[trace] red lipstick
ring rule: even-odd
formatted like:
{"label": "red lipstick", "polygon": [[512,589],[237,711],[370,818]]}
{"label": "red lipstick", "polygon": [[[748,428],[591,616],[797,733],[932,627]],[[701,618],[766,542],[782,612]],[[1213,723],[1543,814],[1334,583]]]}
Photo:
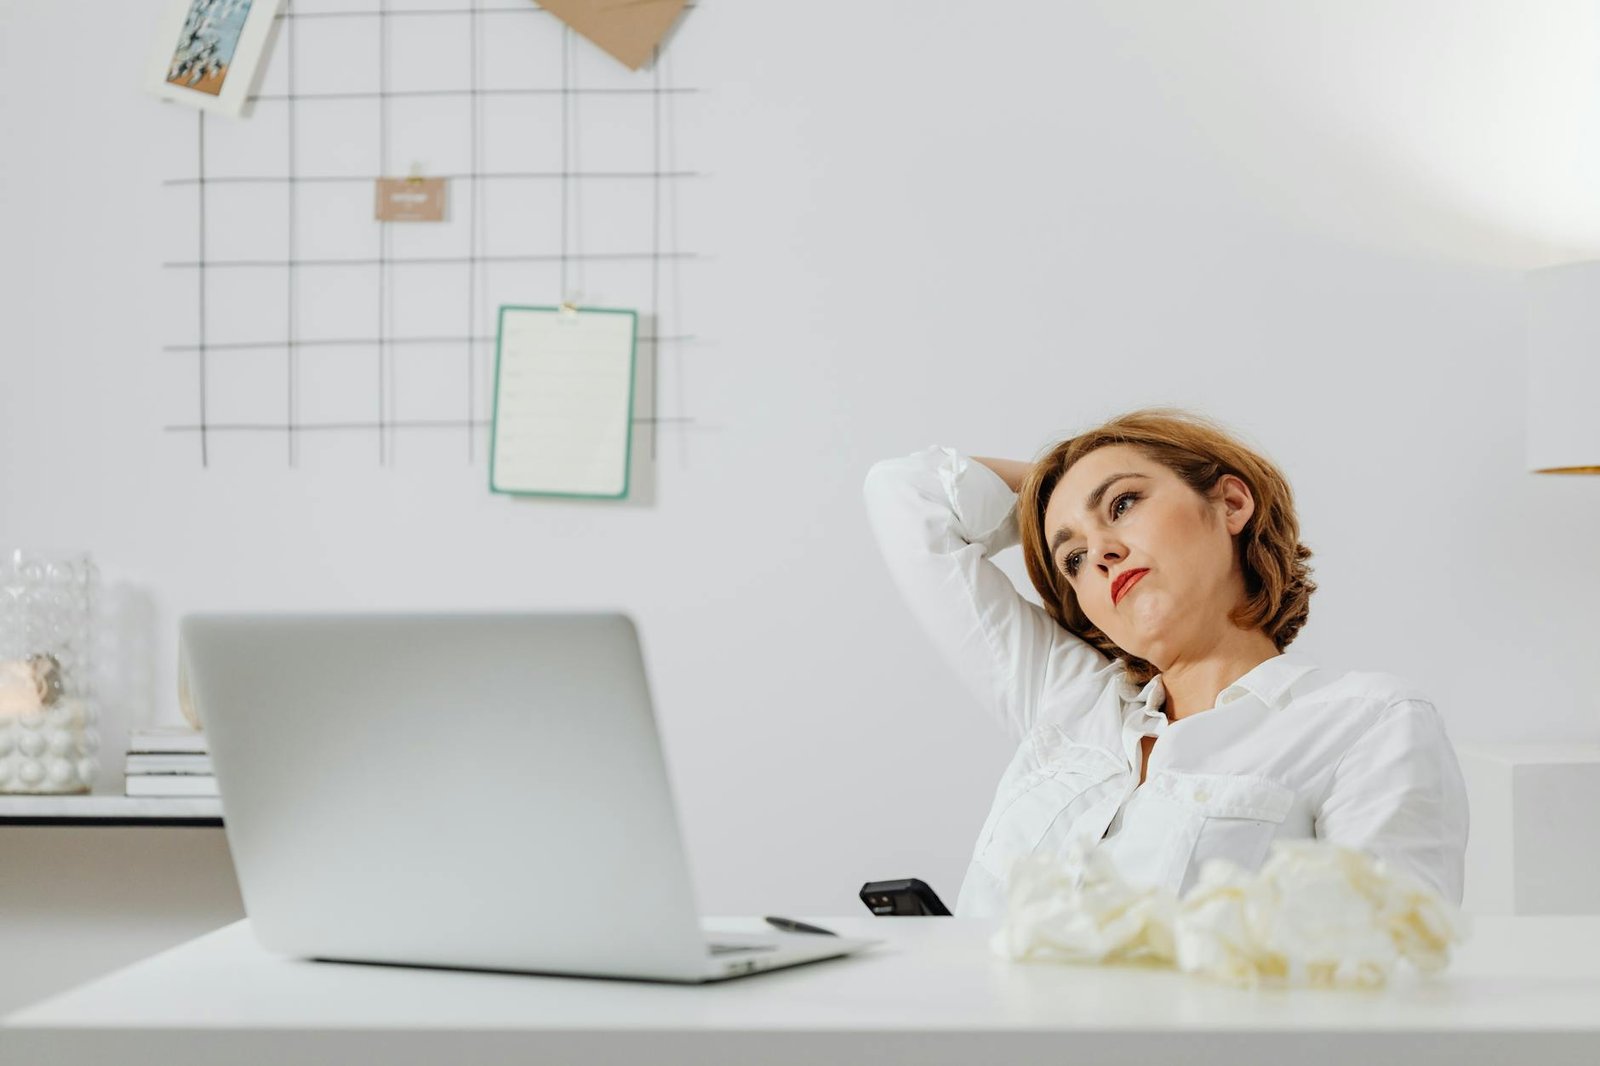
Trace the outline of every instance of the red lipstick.
{"label": "red lipstick", "polygon": [[1123,572],[1115,579],[1112,589],[1112,594],[1114,605],[1118,604],[1129,588],[1149,570],[1143,568]]}

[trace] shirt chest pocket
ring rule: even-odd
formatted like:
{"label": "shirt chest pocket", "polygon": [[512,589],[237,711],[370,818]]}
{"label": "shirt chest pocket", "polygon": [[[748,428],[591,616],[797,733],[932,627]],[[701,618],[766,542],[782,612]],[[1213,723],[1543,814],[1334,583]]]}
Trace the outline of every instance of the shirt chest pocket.
{"label": "shirt chest pocket", "polygon": [[1002,784],[994,806],[980,835],[974,858],[1000,880],[1008,878],[1011,864],[1019,857],[1038,851],[1063,852],[1082,816],[1108,795],[1108,782],[1127,772],[1127,767],[1111,753],[1097,747],[1066,742],[1043,756],[1045,763]]}
{"label": "shirt chest pocket", "polygon": [[1204,862],[1216,858],[1227,859],[1252,872],[1260,866],[1297,799],[1295,791],[1269,779],[1255,775],[1200,773],[1167,770],[1152,775],[1146,787],[1183,813],[1174,824],[1169,883],[1179,885],[1179,893],[1188,891]]}

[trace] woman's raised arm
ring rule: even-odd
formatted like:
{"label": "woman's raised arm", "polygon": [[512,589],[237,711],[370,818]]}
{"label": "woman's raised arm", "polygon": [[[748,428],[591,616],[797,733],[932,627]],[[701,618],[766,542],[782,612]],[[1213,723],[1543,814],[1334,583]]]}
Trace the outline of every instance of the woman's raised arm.
{"label": "woman's raised arm", "polygon": [[1007,487],[1014,495],[1020,492],[1022,482],[1033,465],[1023,461],[974,456],[971,460],[985,466],[997,474],[1005,483]]}
{"label": "woman's raised arm", "polygon": [[1014,460],[972,459],[950,448],[930,447],[911,455],[880,461],[867,474],[864,490],[869,518],[889,570],[913,614],[973,694],[1019,739],[1035,725],[1042,693],[1079,678],[1103,673],[1112,664],[1099,652],[1054,622],[1040,607],[1024,598],[990,556],[1019,542],[1015,489],[1031,464]]}

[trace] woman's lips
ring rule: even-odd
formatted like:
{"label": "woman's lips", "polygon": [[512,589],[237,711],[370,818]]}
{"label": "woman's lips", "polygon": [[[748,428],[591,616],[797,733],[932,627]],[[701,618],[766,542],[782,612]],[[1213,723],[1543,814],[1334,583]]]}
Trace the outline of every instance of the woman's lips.
{"label": "woman's lips", "polygon": [[1141,569],[1132,572],[1130,576],[1126,577],[1114,592],[1114,605],[1119,604],[1121,599],[1125,597],[1128,592],[1149,570]]}

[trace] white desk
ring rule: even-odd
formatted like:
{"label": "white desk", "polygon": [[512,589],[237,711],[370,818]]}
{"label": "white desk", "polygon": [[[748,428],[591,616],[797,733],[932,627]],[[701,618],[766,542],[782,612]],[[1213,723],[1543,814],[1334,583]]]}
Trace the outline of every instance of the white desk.
{"label": "white desk", "polygon": [[[0,1029],[0,1062],[133,1066],[278,1063],[633,1063],[844,1064],[851,1063],[1247,1063],[1340,1064],[1600,1063],[1600,917],[1503,917],[1480,919],[1476,933],[1444,977],[1428,982],[1407,974],[1382,993],[1305,990],[1250,993],[1161,970],[1012,964],[987,954],[992,923],[945,918],[812,919],[845,934],[887,936],[890,942],[864,955],[699,987],[289,960],[261,951],[244,920],[16,1013]],[[727,927],[761,928],[746,918]]]}
{"label": "white desk", "polygon": [[221,827],[223,823],[220,799],[213,797],[131,797],[120,793],[96,792],[84,794],[49,795],[0,794],[0,824],[59,826],[188,826]]}

